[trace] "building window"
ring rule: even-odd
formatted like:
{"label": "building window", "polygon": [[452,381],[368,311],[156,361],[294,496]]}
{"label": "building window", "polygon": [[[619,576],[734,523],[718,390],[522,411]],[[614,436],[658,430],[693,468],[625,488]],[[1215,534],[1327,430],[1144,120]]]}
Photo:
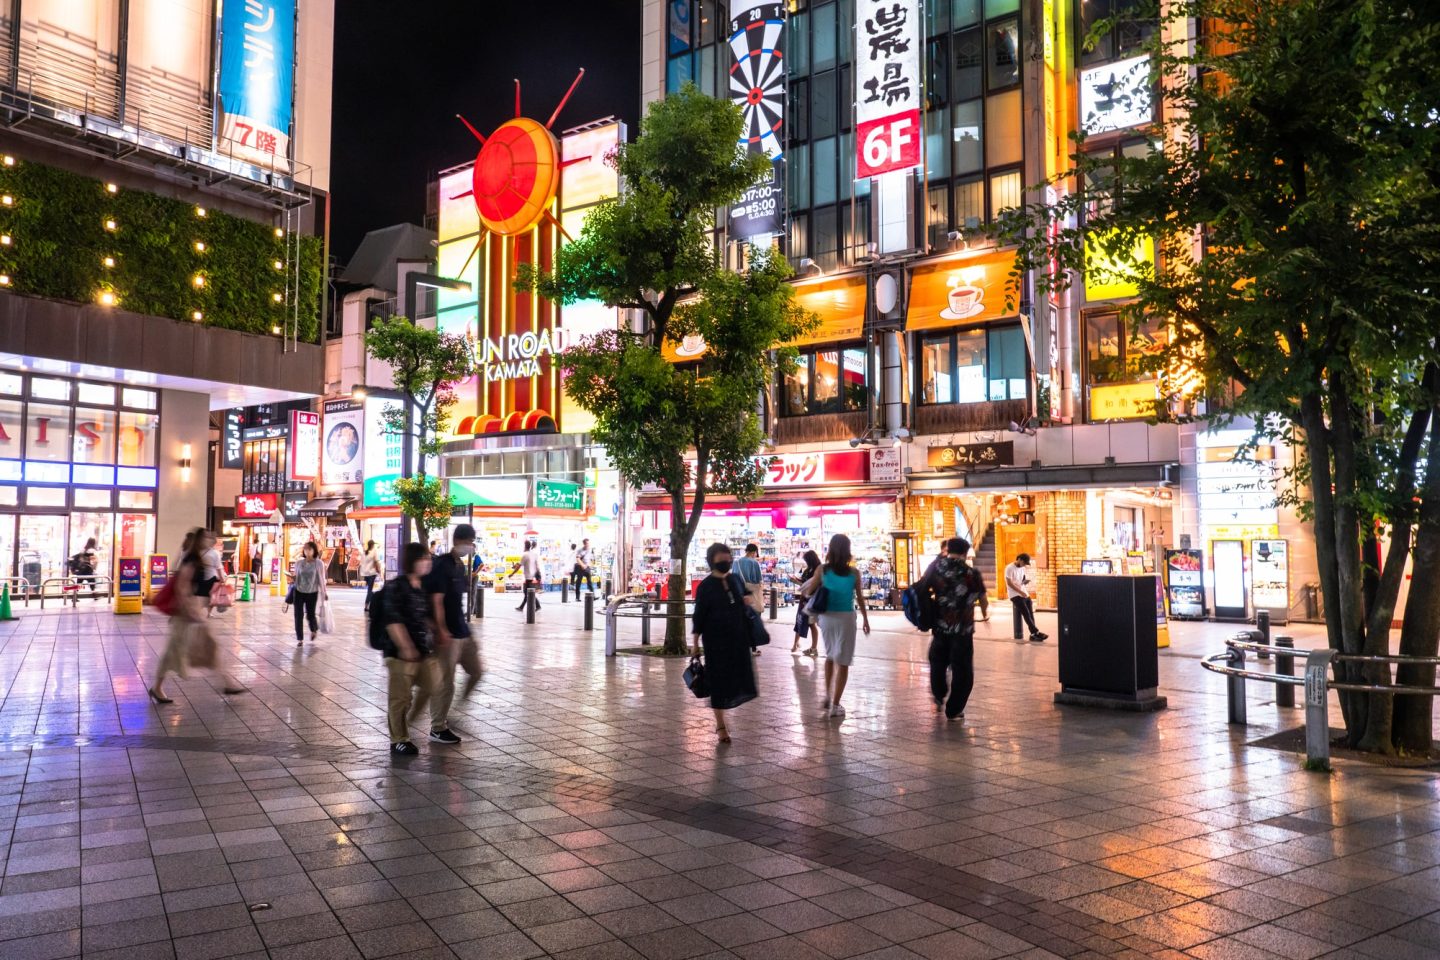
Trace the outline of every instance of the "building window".
{"label": "building window", "polygon": [[1169,325],[1161,318],[1147,318],[1128,321],[1114,310],[1086,314],[1082,325],[1084,330],[1087,384],[1099,384],[1140,381],[1156,378],[1153,359],[1165,350],[1170,340]]}
{"label": "building window", "polygon": [[922,338],[919,353],[921,402],[925,404],[970,403],[1023,399],[1027,397],[1029,368],[1023,334],[1018,324],[1008,324],[991,327],[931,334]]}
{"label": "building window", "polygon": [[[1138,5],[1133,0],[1083,0],[1081,7],[1081,29],[1077,38],[1081,41],[1080,60],[1082,65],[1089,66],[1128,56],[1139,51],[1155,32],[1158,26],[1158,18],[1125,18],[1124,14]],[[1084,50],[1083,40],[1091,34],[1096,25],[1103,21],[1111,21],[1111,27],[1099,34],[1092,50]]]}
{"label": "building window", "polygon": [[782,378],[780,393],[781,416],[802,416],[813,414],[849,412],[865,409],[867,399],[866,352],[862,346],[825,348],[803,352],[796,359],[795,369]]}

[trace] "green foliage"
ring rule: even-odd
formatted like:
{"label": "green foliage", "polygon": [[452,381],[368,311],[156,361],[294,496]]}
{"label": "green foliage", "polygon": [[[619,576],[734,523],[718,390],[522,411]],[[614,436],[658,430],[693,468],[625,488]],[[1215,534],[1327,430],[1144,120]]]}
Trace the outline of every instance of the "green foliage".
{"label": "green foliage", "polygon": [[[398,478],[395,485],[402,512],[417,524],[422,542],[429,531],[448,524],[454,504],[439,480],[426,476],[425,459],[439,455],[442,444],[440,439],[448,410],[454,405],[453,384],[469,376],[473,370],[473,360],[465,338],[414,325],[408,318],[399,316],[377,322],[366,335],[366,349],[372,357],[392,365],[394,388],[407,397],[404,402],[386,405],[383,415],[386,433],[403,436],[406,444],[414,443],[419,453],[412,475]],[[413,413],[408,431],[405,412],[407,403]]]}
{"label": "green foliage", "polygon": [[443,529],[450,523],[454,505],[441,479],[422,474],[415,477],[400,477],[395,480],[394,487],[401,510],[415,522],[417,529],[417,542],[428,543],[430,531]]}
{"label": "green foliage", "polygon": [[[125,187],[111,195],[104,182],[19,158],[13,166],[0,166],[0,191],[15,198],[12,206],[0,207],[0,231],[12,237],[11,245],[0,247],[0,270],[11,277],[10,289],[23,294],[92,304],[105,289],[114,294],[120,309],[193,323],[193,312],[200,311],[205,325],[269,336],[272,326],[289,320],[294,305],[275,302],[273,294],[286,292],[286,273],[273,265],[286,260],[286,241],[274,235],[274,227],[212,210],[199,217],[193,204]],[[299,340],[318,342],[320,299],[324,279],[320,238],[301,237]],[[201,288],[193,284],[197,274],[206,280]],[[105,257],[114,258],[114,267],[105,267]],[[114,221],[116,230],[106,230],[106,220]]]}

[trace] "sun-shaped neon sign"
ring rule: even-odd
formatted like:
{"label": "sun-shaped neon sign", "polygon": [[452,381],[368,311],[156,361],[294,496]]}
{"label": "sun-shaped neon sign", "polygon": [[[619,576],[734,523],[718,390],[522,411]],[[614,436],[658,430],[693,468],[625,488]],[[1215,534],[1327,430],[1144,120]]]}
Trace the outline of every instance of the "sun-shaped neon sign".
{"label": "sun-shaped neon sign", "polygon": [[515,117],[502,124],[487,139],[464,116],[456,115],[481,145],[475,160],[471,192],[484,229],[471,256],[481,248],[488,234],[511,238],[524,234],[543,221],[548,221],[569,238],[551,211],[558,190],[561,167],[590,158],[580,158],[562,164],[558,142],[550,129],[585,74],[582,68],[548,121],[543,125],[522,115],[520,83],[515,81]]}

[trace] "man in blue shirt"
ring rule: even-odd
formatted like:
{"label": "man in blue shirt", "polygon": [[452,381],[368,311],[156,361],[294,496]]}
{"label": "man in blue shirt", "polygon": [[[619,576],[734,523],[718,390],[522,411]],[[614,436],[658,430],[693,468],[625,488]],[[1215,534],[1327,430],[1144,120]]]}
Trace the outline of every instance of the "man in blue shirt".
{"label": "man in blue shirt", "polygon": [[[744,580],[746,592],[745,603],[758,613],[763,612],[763,573],[759,560],[759,547],[751,542],[745,547],[744,556],[734,563],[734,571]],[[760,650],[752,647],[753,655],[760,656]]]}

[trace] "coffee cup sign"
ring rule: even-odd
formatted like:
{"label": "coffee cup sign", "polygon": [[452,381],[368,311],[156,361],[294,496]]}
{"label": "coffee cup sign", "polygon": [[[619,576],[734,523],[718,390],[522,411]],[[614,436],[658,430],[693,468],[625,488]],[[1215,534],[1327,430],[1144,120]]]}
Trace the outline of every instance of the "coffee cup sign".
{"label": "coffee cup sign", "polygon": [[984,276],[984,268],[966,268],[952,273],[947,280],[947,305],[941,312],[941,317],[948,320],[963,320],[980,314],[985,308],[983,302],[986,290],[983,284]]}

